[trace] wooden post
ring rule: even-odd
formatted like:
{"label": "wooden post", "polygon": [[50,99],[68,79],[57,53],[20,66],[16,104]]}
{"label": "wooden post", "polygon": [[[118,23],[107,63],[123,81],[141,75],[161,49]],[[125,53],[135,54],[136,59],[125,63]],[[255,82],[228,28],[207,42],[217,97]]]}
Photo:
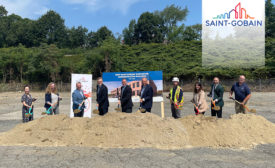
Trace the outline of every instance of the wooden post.
{"label": "wooden post", "polygon": [[164,120],[165,117],[164,110],[164,101],[162,101],[161,104],[161,116]]}

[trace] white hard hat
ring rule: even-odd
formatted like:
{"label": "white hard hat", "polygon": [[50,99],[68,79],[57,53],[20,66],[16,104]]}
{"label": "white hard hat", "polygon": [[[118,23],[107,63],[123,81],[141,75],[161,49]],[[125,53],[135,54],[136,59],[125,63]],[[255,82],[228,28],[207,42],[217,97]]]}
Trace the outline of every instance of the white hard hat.
{"label": "white hard hat", "polygon": [[174,77],[172,80],[172,82],[179,82],[179,78],[178,77]]}

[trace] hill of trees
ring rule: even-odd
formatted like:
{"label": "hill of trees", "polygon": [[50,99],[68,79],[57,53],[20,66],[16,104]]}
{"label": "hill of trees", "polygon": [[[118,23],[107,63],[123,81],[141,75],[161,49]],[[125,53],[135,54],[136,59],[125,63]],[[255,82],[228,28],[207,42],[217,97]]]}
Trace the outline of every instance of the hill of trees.
{"label": "hill of trees", "polygon": [[115,35],[108,28],[104,26],[94,32],[82,26],[69,28],[65,26],[64,21],[60,15],[54,11],[50,11],[36,20],[24,19],[17,15],[13,14],[9,15],[4,6],[0,6],[0,79],[3,83],[14,82],[21,82],[25,83],[32,82],[45,83],[50,81],[59,82],[57,81],[70,82],[70,73],[92,73],[95,78],[102,75],[103,72],[120,71],[138,71],[161,70],[164,72],[164,78],[167,80],[176,75],[183,79],[194,79],[201,78],[208,79],[218,75],[222,78],[233,78],[240,74],[244,74],[251,78],[268,78],[275,77],[275,7],[270,0],[266,0],[266,65],[264,68],[242,69],[206,69],[201,67],[202,46],[201,41],[201,25],[185,26],[184,21],[188,13],[188,9],[172,5],[167,7],[163,10],[152,13],[148,12],[142,13],[138,19],[130,22],[128,27],[124,29],[122,35]]}

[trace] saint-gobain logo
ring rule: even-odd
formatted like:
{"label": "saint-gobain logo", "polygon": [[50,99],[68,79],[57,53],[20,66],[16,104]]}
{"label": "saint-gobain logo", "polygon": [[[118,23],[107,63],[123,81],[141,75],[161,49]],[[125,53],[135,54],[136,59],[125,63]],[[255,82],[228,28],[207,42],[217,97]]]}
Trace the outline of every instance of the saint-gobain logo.
{"label": "saint-gobain logo", "polygon": [[233,9],[228,12],[218,15],[215,17],[213,17],[213,20],[206,20],[206,26],[212,27],[211,26],[217,27],[228,26],[254,26],[259,27],[263,25],[263,21],[261,20],[255,20],[255,17],[250,16],[245,8],[242,8],[241,3],[240,1]]}

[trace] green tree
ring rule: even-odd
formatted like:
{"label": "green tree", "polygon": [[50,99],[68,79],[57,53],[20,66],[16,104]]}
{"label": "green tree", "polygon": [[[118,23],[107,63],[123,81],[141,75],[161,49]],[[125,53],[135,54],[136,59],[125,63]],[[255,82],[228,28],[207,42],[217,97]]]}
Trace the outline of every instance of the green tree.
{"label": "green tree", "polygon": [[123,31],[124,43],[130,45],[132,45],[136,43],[134,37],[135,39],[135,33],[134,35],[135,31],[136,20],[134,19],[132,20],[131,20],[129,25],[127,29],[126,27]]}
{"label": "green tree", "polygon": [[89,44],[92,48],[100,46],[103,42],[105,40],[111,37],[112,38],[114,38],[112,31],[111,31],[105,26],[101,27],[101,28],[96,31],[98,32],[90,32],[88,36],[89,40]]}
{"label": "green tree", "polygon": [[99,48],[95,48],[95,49],[87,51],[85,54],[85,67],[87,67],[89,73],[93,74],[94,77],[100,77],[105,70],[105,65],[104,56]]}
{"label": "green tree", "polygon": [[59,49],[54,45],[50,45],[42,44],[40,47],[35,49],[29,66],[32,77],[32,81],[33,80],[41,82],[47,82],[51,81],[55,82],[59,80],[60,76],[59,77],[60,69],[60,61],[63,56],[62,55]]}
{"label": "green tree", "polygon": [[[120,58],[119,55],[119,51],[120,45],[119,41],[114,39],[114,38],[109,37],[108,39],[104,40],[100,48],[100,52],[104,57],[105,67],[105,71],[107,72],[111,72],[111,70],[116,68],[116,66],[118,66],[119,68],[119,65],[114,63],[119,63],[118,59]],[[117,65],[115,66],[113,65]]]}
{"label": "green tree", "polygon": [[1,26],[0,24],[1,30],[0,29],[1,38],[0,36],[1,40],[0,45],[3,47],[13,46],[17,46],[20,43],[19,38],[18,36],[20,32],[19,30],[21,26],[22,20],[23,19],[19,16],[14,14],[8,16],[0,18]]}
{"label": "green tree", "polygon": [[16,47],[12,48],[12,52],[10,53],[14,56],[15,66],[16,68],[19,73],[18,77],[20,82],[22,83],[23,81],[23,77],[27,72],[28,63],[29,59],[28,55],[28,51],[24,46],[20,44],[18,47]]}
{"label": "green tree", "polygon": [[76,28],[74,27],[73,27],[69,30],[68,31],[68,42],[67,46],[71,48],[84,47],[88,46],[87,45],[88,35],[87,36],[88,29],[84,27],[80,26]]}
{"label": "green tree", "polygon": [[0,5],[0,17],[7,16],[8,12],[3,5]]}
{"label": "green tree", "polygon": [[197,40],[201,40],[201,36],[202,28],[201,24],[196,24],[198,25],[194,25],[186,27],[184,31],[182,33],[182,40],[188,40],[186,41]]}
{"label": "green tree", "polygon": [[162,43],[164,39],[165,31],[165,27],[163,21],[160,17],[149,12],[145,12],[140,16],[135,27],[135,38],[137,41],[137,43]]}
{"label": "green tree", "polygon": [[5,44],[5,40],[7,33],[7,21],[6,17],[0,17],[0,48],[4,47],[6,43]]}
{"label": "green tree", "polygon": [[167,41],[170,42],[177,42],[183,40],[183,34],[185,30],[185,27],[183,23],[181,26],[177,26],[173,27],[171,32],[167,35]]}
{"label": "green tree", "polygon": [[61,47],[65,45],[65,42],[67,38],[66,33],[66,28],[64,24],[64,19],[62,19],[60,15],[54,11],[51,10],[49,11],[38,19],[35,26],[35,30],[37,39],[40,43],[55,44],[59,47]]}
{"label": "green tree", "polygon": [[15,79],[16,76],[14,72],[15,72],[15,57],[13,53],[12,55],[12,48],[8,48],[7,52],[8,56],[7,62],[5,63],[7,63],[7,67],[8,75],[9,79],[8,77],[10,83],[16,80]]}
{"label": "green tree", "polygon": [[31,47],[36,46],[35,43],[36,43],[35,38],[36,40],[34,29],[35,21],[31,20],[26,18],[27,19],[20,20],[22,21],[18,24],[17,35],[19,43],[27,47]]}
{"label": "green tree", "polygon": [[2,82],[5,83],[7,82],[7,73],[8,65],[9,53],[7,48],[0,48],[0,66],[1,70]]}
{"label": "green tree", "polygon": [[274,5],[271,0],[266,0],[265,8],[266,20],[266,37],[273,37],[274,39],[275,35],[275,9]]}
{"label": "green tree", "polygon": [[188,13],[188,11],[187,7],[183,8],[179,6],[175,6],[173,3],[173,5],[167,6],[164,10],[160,11],[156,11],[155,14],[156,15],[160,16],[163,21],[166,28],[166,36],[169,41],[171,40],[170,38],[171,34],[175,34],[174,30],[175,31],[177,32],[177,24],[185,20]]}

